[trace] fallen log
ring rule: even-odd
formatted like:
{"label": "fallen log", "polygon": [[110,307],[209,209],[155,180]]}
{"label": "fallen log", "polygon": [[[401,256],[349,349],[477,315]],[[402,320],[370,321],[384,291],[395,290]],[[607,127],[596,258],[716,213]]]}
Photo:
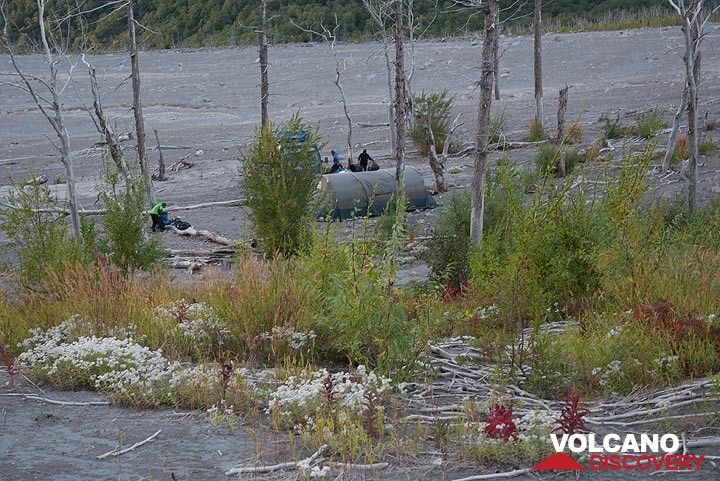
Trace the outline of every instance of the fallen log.
{"label": "fallen log", "polygon": [[[186,206],[175,206],[171,207],[171,210],[176,211],[184,211],[201,209],[211,207],[229,207],[242,206],[246,204],[246,199],[233,199],[235,200],[210,202]],[[60,208],[40,208],[31,210],[34,213],[54,213],[66,215],[69,215],[69,210]],[[79,216],[90,216],[103,215],[107,213],[107,209],[95,209],[91,210],[79,210]],[[15,205],[0,201],[0,206],[11,209],[19,210],[20,206]],[[143,214],[148,215],[150,211],[144,211]]]}
{"label": "fallen log", "polygon": [[295,469],[302,465],[310,465],[318,458],[327,451],[328,447],[326,444],[322,444],[314,454],[300,461],[295,461],[263,466],[247,467],[236,467],[228,470],[224,473],[229,476],[246,473],[268,473],[285,469]]}
{"label": "fallen log", "polygon": [[142,441],[138,442],[127,448],[120,450],[117,448],[113,450],[98,456],[96,456],[96,459],[103,459],[109,457],[115,457],[124,454],[133,450],[151,441],[163,431],[159,429],[156,433]]}
{"label": "fallen log", "polygon": [[185,206],[170,206],[165,210],[172,211],[183,211],[194,210],[211,207],[229,207],[242,206],[246,204],[246,199],[236,199],[232,200],[202,203],[193,205]]}
{"label": "fallen log", "polygon": [[549,142],[549,140],[541,140],[543,141],[531,142],[520,142],[508,141],[497,143],[491,144],[488,146],[488,150],[513,150],[525,148],[529,148],[545,144]]}
{"label": "fallen log", "polygon": [[211,232],[206,230],[198,229],[191,227],[184,230],[180,230],[171,225],[172,231],[178,235],[183,236],[192,236],[203,237],[212,242],[223,245],[228,246],[233,246],[237,244],[237,242],[226,238],[216,233]]}

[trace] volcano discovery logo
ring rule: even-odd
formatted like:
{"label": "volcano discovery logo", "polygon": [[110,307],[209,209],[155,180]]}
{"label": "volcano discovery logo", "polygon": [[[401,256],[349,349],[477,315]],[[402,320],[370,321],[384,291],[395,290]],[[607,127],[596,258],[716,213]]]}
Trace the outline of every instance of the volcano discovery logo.
{"label": "volcano discovery logo", "polygon": [[[556,453],[550,456],[533,467],[537,471],[628,471],[649,472],[666,471],[679,472],[698,471],[702,469],[704,455],[694,455],[676,454],[682,449],[678,436],[671,434],[660,435],[656,434],[626,435],[608,434],[601,440],[596,439],[596,434],[590,434],[565,434],[561,435],[551,434],[551,439]],[[587,467],[565,453],[566,449],[575,454],[588,454]]]}

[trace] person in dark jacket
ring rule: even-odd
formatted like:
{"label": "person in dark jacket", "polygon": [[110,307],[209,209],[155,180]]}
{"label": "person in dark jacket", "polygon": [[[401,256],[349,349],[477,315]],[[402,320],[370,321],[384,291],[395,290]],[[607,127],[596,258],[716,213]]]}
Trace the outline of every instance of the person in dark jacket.
{"label": "person in dark jacket", "polygon": [[369,161],[373,161],[372,157],[368,154],[366,149],[363,149],[362,153],[358,156],[358,160],[360,167],[363,171],[367,171],[368,167]]}

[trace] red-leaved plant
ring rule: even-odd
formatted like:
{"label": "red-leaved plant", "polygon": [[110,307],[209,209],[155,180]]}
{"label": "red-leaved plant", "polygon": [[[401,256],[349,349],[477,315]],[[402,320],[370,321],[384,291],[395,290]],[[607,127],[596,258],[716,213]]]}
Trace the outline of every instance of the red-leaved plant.
{"label": "red-leaved plant", "polygon": [[219,376],[222,389],[224,394],[226,391],[230,381],[232,375],[233,369],[233,365],[232,361],[221,358],[219,361]]}
{"label": "red-leaved plant", "polygon": [[517,431],[517,427],[513,418],[512,405],[505,406],[495,403],[490,407],[484,430],[485,434],[490,438],[495,439],[500,439],[504,441],[508,441],[516,439],[518,435]]}
{"label": "red-leaved plant", "polygon": [[588,410],[584,409],[579,406],[581,395],[580,391],[576,389],[570,389],[566,394],[559,419],[557,421],[557,426],[554,431],[557,432],[570,435],[578,433],[587,433],[588,431],[585,426],[583,418],[589,414]]}
{"label": "red-leaved plant", "polygon": [[0,364],[4,365],[9,378],[10,386],[14,388],[14,380],[19,371],[18,366],[17,360],[14,356],[10,354],[10,350],[5,346],[0,344]]}

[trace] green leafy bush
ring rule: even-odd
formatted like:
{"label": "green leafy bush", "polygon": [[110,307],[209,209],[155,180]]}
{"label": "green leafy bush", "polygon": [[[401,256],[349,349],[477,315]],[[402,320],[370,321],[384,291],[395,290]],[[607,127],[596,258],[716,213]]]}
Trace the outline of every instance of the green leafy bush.
{"label": "green leafy bush", "polygon": [[[319,142],[317,130],[305,123],[299,114],[295,114],[288,123],[275,129],[270,126],[260,128],[257,132],[255,142],[243,159],[244,165],[244,178],[243,182],[252,221],[262,249],[266,255],[281,254],[287,256],[298,254],[305,248],[310,240],[310,229],[312,221],[312,203],[320,172],[315,149]],[[300,142],[286,133],[307,132],[307,139]]]}
{"label": "green leafy bush", "polygon": [[500,143],[505,141],[505,132],[507,129],[507,115],[504,109],[501,113],[492,118],[490,127],[489,143]]}
{"label": "green leafy bush", "polygon": [[573,172],[577,164],[581,163],[584,159],[575,148],[563,147],[552,145],[542,145],[539,150],[535,159],[537,170],[540,175],[561,175],[560,163],[564,161],[565,165],[565,174],[567,175]]}
{"label": "green leafy bush", "polygon": [[17,208],[0,208],[0,228],[8,237],[20,260],[20,272],[23,282],[30,285],[39,283],[49,271],[62,271],[67,263],[88,262],[89,258],[80,239],[74,239],[69,236],[65,214],[51,211],[59,208],[58,202],[48,186],[35,182],[22,186],[13,183],[7,197],[7,203]]}
{"label": "green leafy bush", "polygon": [[471,207],[470,196],[466,194],[453,194],[448,199],[448,204],[441,214],[432,231],[432,237],[427,244],[427,248],[423,254],[423,258],[428,264],[431,270],[433,278],[454,288],[459,288],[467,282],[469,274],[470,226],[470,217]]}
{"label": "green leafy bush", "polygon": [[[409,132],[412,140],[418,149],[418,153],[424,156],[429,154],[429,139],[426,132],[427,126],[427,111],[428,103],[432,101],[432,111],[431,126],[433,133],[437,152],[441,153],[450,130],[450,117],[454,100],[447,89],[441,91],[430,93],[423,92],[419,95],[415,96],[413,100],[415,116],[414,122]],[[451,144],[450,152],[455,150]]]}
{"label": "green leafy bush", "polygon": [[636,130],[636,134],[641,137],[647,139],[651,138],[657,135],[662,129],[666,127],[666,123],[661,112],[657,109],[652,111],[639,114],[636,118],[637,127]]}
{"label": "green leafy bush", "polygon": [[620,117],[619,112],[614,120],[609,117],[605,117],[605,123],[604,130],[606,139],[614,139],[621,138],[625,137],[634,133],[634,129],[631,127],[623,125]]}
{"label": "green leafy bush", "polygon": [[540,142],[538,141],[547,140],[548,136],[544,129],[543,125],[534,118],[529,121],[528,129],[528,133],[526,137],[525,136],[525,141],[530,142]]}

